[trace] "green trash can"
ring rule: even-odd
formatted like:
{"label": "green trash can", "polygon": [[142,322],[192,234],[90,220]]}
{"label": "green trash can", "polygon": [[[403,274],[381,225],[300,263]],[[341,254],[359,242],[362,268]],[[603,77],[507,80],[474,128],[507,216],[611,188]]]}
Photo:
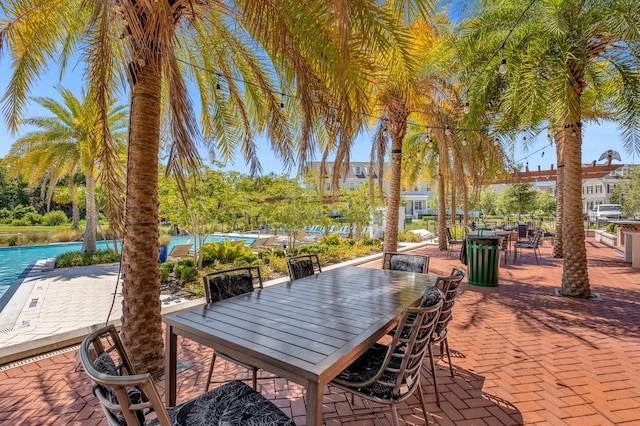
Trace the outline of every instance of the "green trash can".
{"label": "green trash can", "polygon": [[466,248],[466,258],[468,269],[468,280],[469,284],[480,286],[498,286],[498,275],[500,252],[500,244],[501,238],[497,237],[489,238],[485,237],[471,238],[467,237]]}

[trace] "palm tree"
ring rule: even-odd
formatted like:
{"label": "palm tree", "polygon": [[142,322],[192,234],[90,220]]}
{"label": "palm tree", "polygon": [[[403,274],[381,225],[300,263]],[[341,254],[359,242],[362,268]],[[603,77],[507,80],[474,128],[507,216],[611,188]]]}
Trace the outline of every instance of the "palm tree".
{"label": "palm tree", "polygon": [[[96,250],[97,211],[96,206],[96,172],[101,160],[99,155],[102,151],[95,127],[95,107],[91,99],[83,95],[80,100],[69,90],[57,87],[63,102],[47,97],[35,97],[34,101],[50,112],[52,116],[32,117],[21,120],[21,124],[31,126],[40,129],[28,133],[14,142],[5,162],[14,172],[26,174],[33,185],[41,181],[46,181],[48,199],[52,197],[55,186],[63,177],[67,176],[72,205],[74,223],[77,227],[78,208],[75,198],[74,174],[79,170],[84,174],[86,185],[86,223],[83,241],[82,252],[92,252]],[[110,108],[108,112],[108,124],[121,149],[124,149],[124,134],[122,130],[126,124],[126,110],[121,106]]]}
{"label": "palm tree", "polygon": [[63,65],[78,51],[86,64],[87,83],[97,102],[101,128],[106,130],[106,108],[120,81],[127,80],[130,99],[130,116],[123,244],[123,342],[130,348],[133,361],[143,371],[159,373],[163,366],[163,340],[160,313],[158,251],[158,171],[161,136],[167,143],[167,171],[180,177],[184,171],[199,169],[197,146],[201,139],[185,77],[194,78],[202,108],[202,133],[212,150],[229,159],[238,148],[256,173],[260,169],[254,137],[264,134],[286,165],[294,164],[296,156],[304,163],[314,148],[314,131],[324,126],[346,143],[357,132],[362,113],[366,113],[371,84],[382,68],[375,62],[392,46],[405,46],[397,51],[406,54],[406,43],[400,26],[400,16],[423,8],[427,0],[376,2],[362,1],[280,1],[276,2],[185,0],[91,0],[87,2],[35,0],[6,0],[1,6],[6,18],[0,25],[2,48],[12,52],[14,73],[3,99],[5,115],[11,128],[15,129],[24,110],[24,99],[34,78],[44,71],[47,59],[61,55]]}
{"label": "palm tree", "polygon": [[[590,92],[608,105],[612,115],[619,121],[627,149],[638,152],[640,100],[637,95],[640,89],[640,79],[636,47],[640,39],[640,4],[630,0],[615,0],[608,2],[593,0],[566,0],[550,2],[490,0],[478,2],[477,15],[463,22],[459,52],[465,54],[467,64],[475,63],[481,74],[469,92],[473,111],[493,106],[498,114],[497,130],[513,131],[548,121],[554,133],[562,142],[563,193],[562,219],[563,257],[562,293],[567,296],[589,298],[591,294],[585,247],[581,192],[582,125],[587,107],[593,103],[586,94]],[[508,71],[504,77],[497,72],[502,56],[508,65]]]}

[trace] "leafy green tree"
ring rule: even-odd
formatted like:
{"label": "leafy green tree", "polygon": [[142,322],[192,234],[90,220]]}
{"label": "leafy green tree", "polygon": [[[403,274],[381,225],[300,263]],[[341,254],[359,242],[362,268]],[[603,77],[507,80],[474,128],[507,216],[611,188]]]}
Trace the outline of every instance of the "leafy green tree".
{"label": "leafy green tree", "polygon": [[536,192],[535,203],[536,210],[545,215],[553,214],[556,210],[556,200],[551,191],[552,190],[540,190]]}
{"label": "leafy green tree", "polygon": [[478,204],[478,208],[486,215],[495,215],[497,210],[498,198],[499,198],[497,192],[492,188],[486,188],[481,191],[480,195],[480,199]]}
{"label": "leafy green tree", "polygon": [[[630,150],[638,151],[640,99],[637,94],[640,90],[640,78],[636,47],[640,39],[640,3],[634,0],[562,0],[551,2],[538,2],[526,0],[480,0],[471,9],[473,15],[463,20],[457,52],[466,59],[474,84],[468,91],[472,115],[489,107],[495,111],[497,119],[493,127],[500,133],[513,134],[525,128],[548,127],[562,150],[559,167],[563,167],[562,198],[562,216],[563,255],[562,294],[569,296],[587,298],[591,296],[587,263],[581,198],[583,121],[590,118],[587,110],[595,104],[607,105],[607,115],[620,123],[624,142]],[[498,73],[502,61],[509,67],[506,73]]]}
{"label": "leafy green tree", "polygon": [[4,163],[4,159],[0,164],[0,206],[6,209],[11,210],[19,205],[26,205],[30,204],[30,190],[27,182],[22,179],[22,176],[10,176]]}
{"label": "leafy green tree", "polygon": [[622,213],[624,217],[637,217],[640,213],[640,166],[629,167],[629,170],[616,186],[611,197],[611,201],[620,203],[622,206]]}
{"label": "leafy green tree", "polygon": [[525,184],[514,184],[506,185],[502,192],[499,194],[498,209],[502,214],[517,213],[519,221],[521,215],[533,212],[535,208],[534,203],[536,196],[536,192],[533,188],[533,184],[527,183]]}
{"label": "leafy green tree", "polygon": [[[100,154],[105,148],[95,127],[96,117],[96,109],[93,99],[83,95],[80,100],[69,90],[59,87],[57,89],[62,101],[46,97],[40,97],[33,99],[49,112],[49,116],[33,117],[22,120],[21,124],[37,128],[14,142],[9,153],[5,159],[5,163],[15,174],[24,173],[30,176],[30,183],[34,186],[41,182],[46,182],[48,199],[52,198],[56,184],[66,176],[69,183],[69,194],[73,209],[73,227],[77,227],[79,215],[75,194],[74,176],[79,169],[85,176],[86,184],[86,223],[82,249],[83,253],[96,251],[97,210],[96,205],[96,180],[99,166],[102,160]],[[108,124],[120,150],[124,149],[124,134],[123,129],[126,124],[126,115],[123,107],[111,106],[108,112]]]}

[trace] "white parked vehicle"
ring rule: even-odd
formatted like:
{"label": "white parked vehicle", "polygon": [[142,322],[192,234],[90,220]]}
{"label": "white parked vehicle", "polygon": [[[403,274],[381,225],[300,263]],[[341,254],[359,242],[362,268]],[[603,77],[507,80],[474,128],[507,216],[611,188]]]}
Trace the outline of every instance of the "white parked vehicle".
{"label": "white parked vehicle", "polygon": [[622,219],[622,206],[619,204],[602,204],[595,206],[594,210],[589,211],[588,217],[590,222],[607,222],[613,220],[617,220]]}

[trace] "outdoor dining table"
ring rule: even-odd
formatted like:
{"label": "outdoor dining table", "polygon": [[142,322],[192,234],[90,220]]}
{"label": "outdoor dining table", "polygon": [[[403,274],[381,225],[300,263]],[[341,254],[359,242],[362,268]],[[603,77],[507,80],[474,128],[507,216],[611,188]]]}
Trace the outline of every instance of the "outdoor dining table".
{"label": "outdoor dining table", "polygon": [[436,276],[423,274],[350,266],[343,266],[293,281],[165,316],[167,351],[165,364],[166,392],[166,405],[173,406],[176,402],[177,335],[211,347],[240,361],[278,375],[306,387],[306,425],[313,426],[322,424],[322,409],[323,387],[366,350],[393,328],[405,308],[419,303],[426,287],[435,284]]}

